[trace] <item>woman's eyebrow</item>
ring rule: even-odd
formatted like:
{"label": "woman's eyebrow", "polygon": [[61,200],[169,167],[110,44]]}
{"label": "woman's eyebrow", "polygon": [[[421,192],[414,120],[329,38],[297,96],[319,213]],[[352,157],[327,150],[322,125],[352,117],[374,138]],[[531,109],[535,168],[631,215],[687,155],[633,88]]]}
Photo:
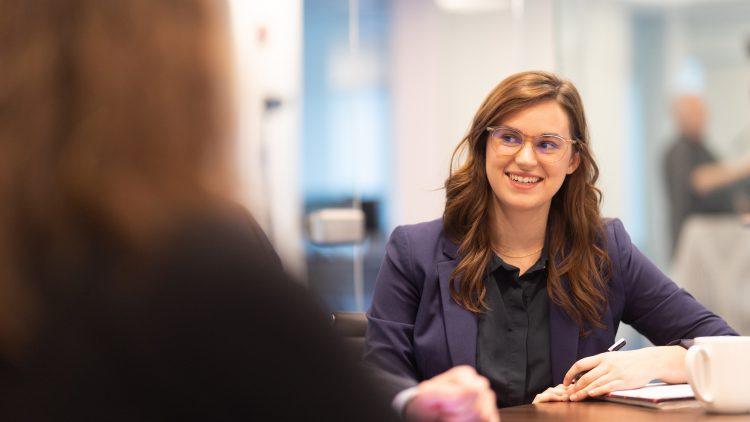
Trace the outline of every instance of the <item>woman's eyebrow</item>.
{"label": "woman's eyebrow", "polygon": [[503,124],[501,124],[497,126],[499,127],[509,129],[518,132],[523,133],[521,130],[512,126],[507,125]]}
{"label": "woman's eyebrow", "polygon": [[543,133],[539,136],[555,136],[563,138],[566,138],[558,133],[554,132],[546,132],[544,133]]}
{"label": "woman's eyebrow", "polygon": [[[545,132],[538,135],[537,136],[537,137],[546,136],[555,136],[563,138],[565,138],[564,136],[559,134],[560,133],[552,132]],[[502,124],[497,126],[502,127],[509,129],[510,129],[528,136],[527,134],[519,129],[512,126],[506,125],[502,125]]]}

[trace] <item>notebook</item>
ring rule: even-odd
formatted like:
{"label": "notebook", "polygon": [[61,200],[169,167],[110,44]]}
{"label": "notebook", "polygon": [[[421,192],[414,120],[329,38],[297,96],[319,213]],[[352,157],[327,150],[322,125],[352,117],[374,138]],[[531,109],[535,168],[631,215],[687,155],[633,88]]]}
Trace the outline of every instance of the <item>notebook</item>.
{"label": "notebook", "polygon": [[700,403],[694,399],[694,394],[689,384],[669,384],[658,382],[660,383],[650,383],[641,388],[629,390],[615,391],[601,397],[602,400],[619,403],[662,409],[672,409],[700,407]]}

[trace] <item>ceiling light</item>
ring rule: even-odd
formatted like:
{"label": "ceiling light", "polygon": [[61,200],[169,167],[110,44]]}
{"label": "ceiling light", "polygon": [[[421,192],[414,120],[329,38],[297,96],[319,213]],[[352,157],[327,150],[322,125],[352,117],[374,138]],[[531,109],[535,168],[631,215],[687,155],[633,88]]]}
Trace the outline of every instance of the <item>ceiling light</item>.
{"label": "ceiling light", "polygon": [[501,11],[510,9],[511,4],[511,0],[435,0],[436,5],[444,11],[458,13],[477,13]]}

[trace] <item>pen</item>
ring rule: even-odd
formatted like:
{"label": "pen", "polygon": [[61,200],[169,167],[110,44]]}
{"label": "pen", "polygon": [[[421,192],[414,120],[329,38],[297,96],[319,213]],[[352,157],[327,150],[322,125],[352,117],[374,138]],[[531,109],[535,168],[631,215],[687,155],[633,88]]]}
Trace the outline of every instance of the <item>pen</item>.
{"label": "pen", "polygon": [[[611,346],[607,349],[608,352],[612,352],[620,350],[620,349],[626,345],[626,341],[625,338],[622,338],[617,341]],[[573,379],[571,383],[576,383],[582,376],[588,372],[589,371],[585,371],[578,373]]]}

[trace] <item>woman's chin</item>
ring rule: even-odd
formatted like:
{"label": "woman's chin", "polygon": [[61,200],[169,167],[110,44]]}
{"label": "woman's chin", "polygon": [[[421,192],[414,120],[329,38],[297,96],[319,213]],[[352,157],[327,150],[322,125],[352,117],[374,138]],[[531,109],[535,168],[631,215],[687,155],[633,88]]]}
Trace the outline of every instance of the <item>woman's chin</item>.
{"label": "woman's chin", "polygon": [[550,201],[541,200],[540,198],[524,197],[519,198],[516,194],[509,198],[498,198],[501,206],[505,211],[520,212],[526,212],[548,208]]}

